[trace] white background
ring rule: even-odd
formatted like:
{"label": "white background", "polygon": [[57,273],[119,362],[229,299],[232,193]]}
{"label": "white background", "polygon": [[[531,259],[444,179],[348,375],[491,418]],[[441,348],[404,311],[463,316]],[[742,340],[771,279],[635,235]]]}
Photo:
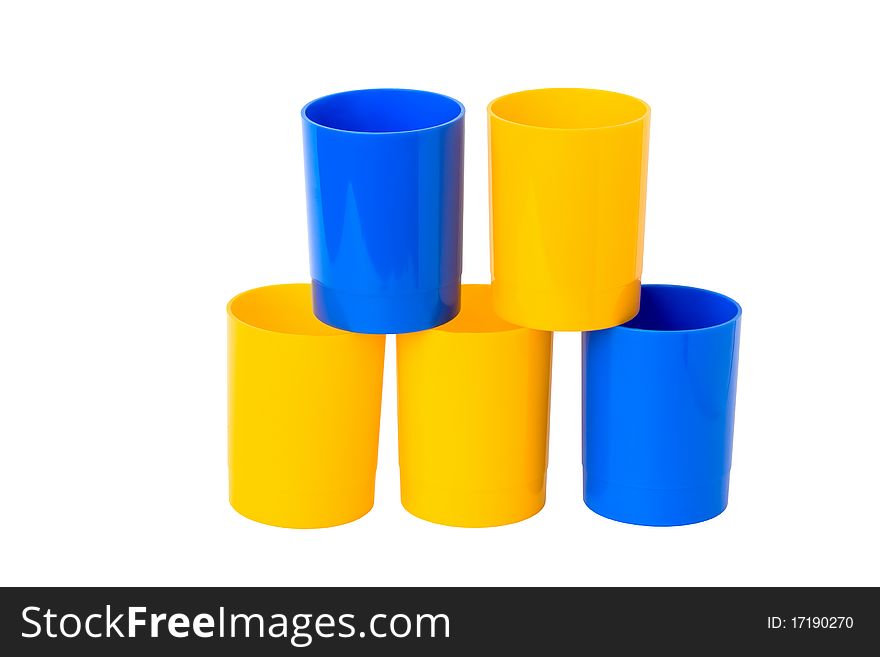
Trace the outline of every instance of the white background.
{"label": "white background", "polygon": [[[216,585],[381,585],[879,584],[877,284],[879,152],[877,19],[868,3],[754,2],[533,2],[152,2],[2,2],[0,13],[0,486],[0,580],[1,584]],[[543,513],[518,525],[486,530],[450,529],[412,518],[399,505],[396,461],[394,340],[388,342],[376,508],[361,521],[331,530],[295,531],[262,526],[238,516],[226,503],[225,302],[247,287],[308,279],[299,109],[306,101],[329,92],[376,86],[416,87],[451,94],[467,106],[464,280],[483,283],[489,279],[485,105],[509,91],[546,86],[585,86],[628,92],[653,106],[644,281],[699,285],[731,295],[745,307],[730,508],[721,517],[692,527],[661,529],[628,526],[596,517],[581,502],[579,335],[556,334],[548,498]]]}

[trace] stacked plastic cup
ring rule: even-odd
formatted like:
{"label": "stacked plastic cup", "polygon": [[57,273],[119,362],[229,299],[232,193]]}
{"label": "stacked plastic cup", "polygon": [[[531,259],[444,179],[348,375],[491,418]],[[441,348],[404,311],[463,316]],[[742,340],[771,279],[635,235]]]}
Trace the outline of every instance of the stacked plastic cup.
{"label": "stacked plastic cup", "polygon": [[695,288],[665,285],[642,286],[641,309],[636,317],[622,326],[583,335],[583,358],[585,502],[600,515],[630,523],[656,526],[690,524],[714,517],[726,509],[731,461],[741,307],[723,295]]}
{"label": "stacked plastic cup", "polygon": [[324,527],[356,520],[373,507],[385,334],[397,334],[398,427],[401,500],[405,509],[421,519],[459,527],[488,527],[522,521],[544,508],[547,474],[552,331],[583,331],[583,430],[584,500],[589,508],[606,517],[637,524],[672,525],[704,521],[726,507],[731,458],[740,308],[725,296],[692,287],[641,285],[650,109],[643,101],[622,94],[586,89],[542,89],[505,95],[489,104],[492,285],[461,285],[464,108],[457,100],[436,93],[401,89],[371,89],[332,94],[305,104],[302,114],[312,284],[278,285],[244,292],[229,303],[229,445],[230,499],[234,508],[252,520],[287,527]]}
{"label": "stacked plastic cup", "polygon": [[585,89],[545,89],[515,93],[495,99],[489,106],[489,122],[493,301],[496,312],[509,321],[532,328],[556,331],[588,331],[618,325],[634,317],[638,310],[642,259],[650,108],[643,102],[623,94]]}
{"label": "stacked plastic cup", "polygon": [[348,333],[320,323],[313,315],[308,284],[266,286],[237,295],[228,305],[229,354],[229,459],[231,504],[241,515],[271,525],[300,528],[326,527],[355,520],[369,511],[373,504],[384,357],[385,336]]}
{"label": "stacked plastic cup", "polygon": [[451,320],[459,312],[462,241],[464,107],[457,100],[435,93],[397,89],[374,89],[333,94],[308,103],[302,110],[314,314],[323,322],[342,329],[364,333],[402,333],[429,329]]}
{"label": "stacked plastic cup", "polygon": [[415,516],[441,524],[468,527],[494,526],[520,521],[537,513],[544,506],[546,485],[552,333],[512,325],[492,312],[489,285],[465,285],[462,289],[462,312],[447,324],[428,331],[397,336],[399,451],[402,505]]}

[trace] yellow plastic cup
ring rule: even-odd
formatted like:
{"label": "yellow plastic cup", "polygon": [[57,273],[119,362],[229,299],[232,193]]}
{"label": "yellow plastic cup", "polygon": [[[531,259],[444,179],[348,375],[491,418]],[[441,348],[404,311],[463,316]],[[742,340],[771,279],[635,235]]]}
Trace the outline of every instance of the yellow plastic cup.
{"label": "yellow plastic cup", "polygon": [[310,285],[304,283],[260,287],[235,296],[228,304],[228,440],[230,503],[242,516],[270,525],[293,528],[316,528],[344,524],[365,515],[373,506],[377,458],[385,336],[348,333],[323,324],[312,314]]}
{"label": "yellow plastic cup", "polygon": [[488,105],[490,154],[492,289],[494,310],[500,317],[519,325],[542,330],[589,331],[620,325],[638,313],[642,260],[650,110],[647,104],[633,97],[613,92],[587,89],[540,89],[515,93],[497,98]]}
{"label": "yellow plastic cup", "polygon": [[435,523],[464,527],[488,527],[521,521],[537,513],[544,506],[547,466],[549,398],[552,343],[552,333],[514,326],[492,313],[489,285],[463,285],[461,312],[455,319],[433,330],[397,335],[399,454],[402,505],[413,515]]}

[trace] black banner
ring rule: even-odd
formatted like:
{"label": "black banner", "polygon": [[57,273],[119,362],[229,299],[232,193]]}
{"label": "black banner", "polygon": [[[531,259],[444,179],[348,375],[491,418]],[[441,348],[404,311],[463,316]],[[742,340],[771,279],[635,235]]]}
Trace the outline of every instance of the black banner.
{"label": "black banner", "polygon": [[0,648],[5,655],[62,655],[74,650],[91,655],[159,654],[336,655],[375,653],[394,655],[435,655],[468,654],[479,649],[542,654],[587,654],[608,646],[622,654],[648,645],[672,654],[706,654],[720,648],[811,649],[836,654],[877,644],[877,589],[805,588],[782,589],[654,588],[431,588],[7,588],[0,591]]}

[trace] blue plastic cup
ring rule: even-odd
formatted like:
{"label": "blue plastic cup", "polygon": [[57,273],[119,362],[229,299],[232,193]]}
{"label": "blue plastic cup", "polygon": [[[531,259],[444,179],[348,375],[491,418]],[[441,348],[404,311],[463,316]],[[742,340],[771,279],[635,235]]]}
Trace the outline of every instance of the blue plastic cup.
{"label": "blue plastic cup", "polygon": [[459,313],[462,241],[464,106],[455,99],[431,92],[400,89],[371,89],[331,94],[308,103],[302,111],[314,315],[326,324],[359,333],[405,333],[433,328],[449,321]]}
{"label": "blue plastic cup", "polygon": [[638,525],[665,526],[688,524],[707,520],[723,512],[727,505],[733,434],[741,307],[733,300],[718,293],[691,287],[667,285],[642,285],[640,310],[635,318],[618,327],[583,334],[583,425],[584,501],[591,510],[608,518]]}

